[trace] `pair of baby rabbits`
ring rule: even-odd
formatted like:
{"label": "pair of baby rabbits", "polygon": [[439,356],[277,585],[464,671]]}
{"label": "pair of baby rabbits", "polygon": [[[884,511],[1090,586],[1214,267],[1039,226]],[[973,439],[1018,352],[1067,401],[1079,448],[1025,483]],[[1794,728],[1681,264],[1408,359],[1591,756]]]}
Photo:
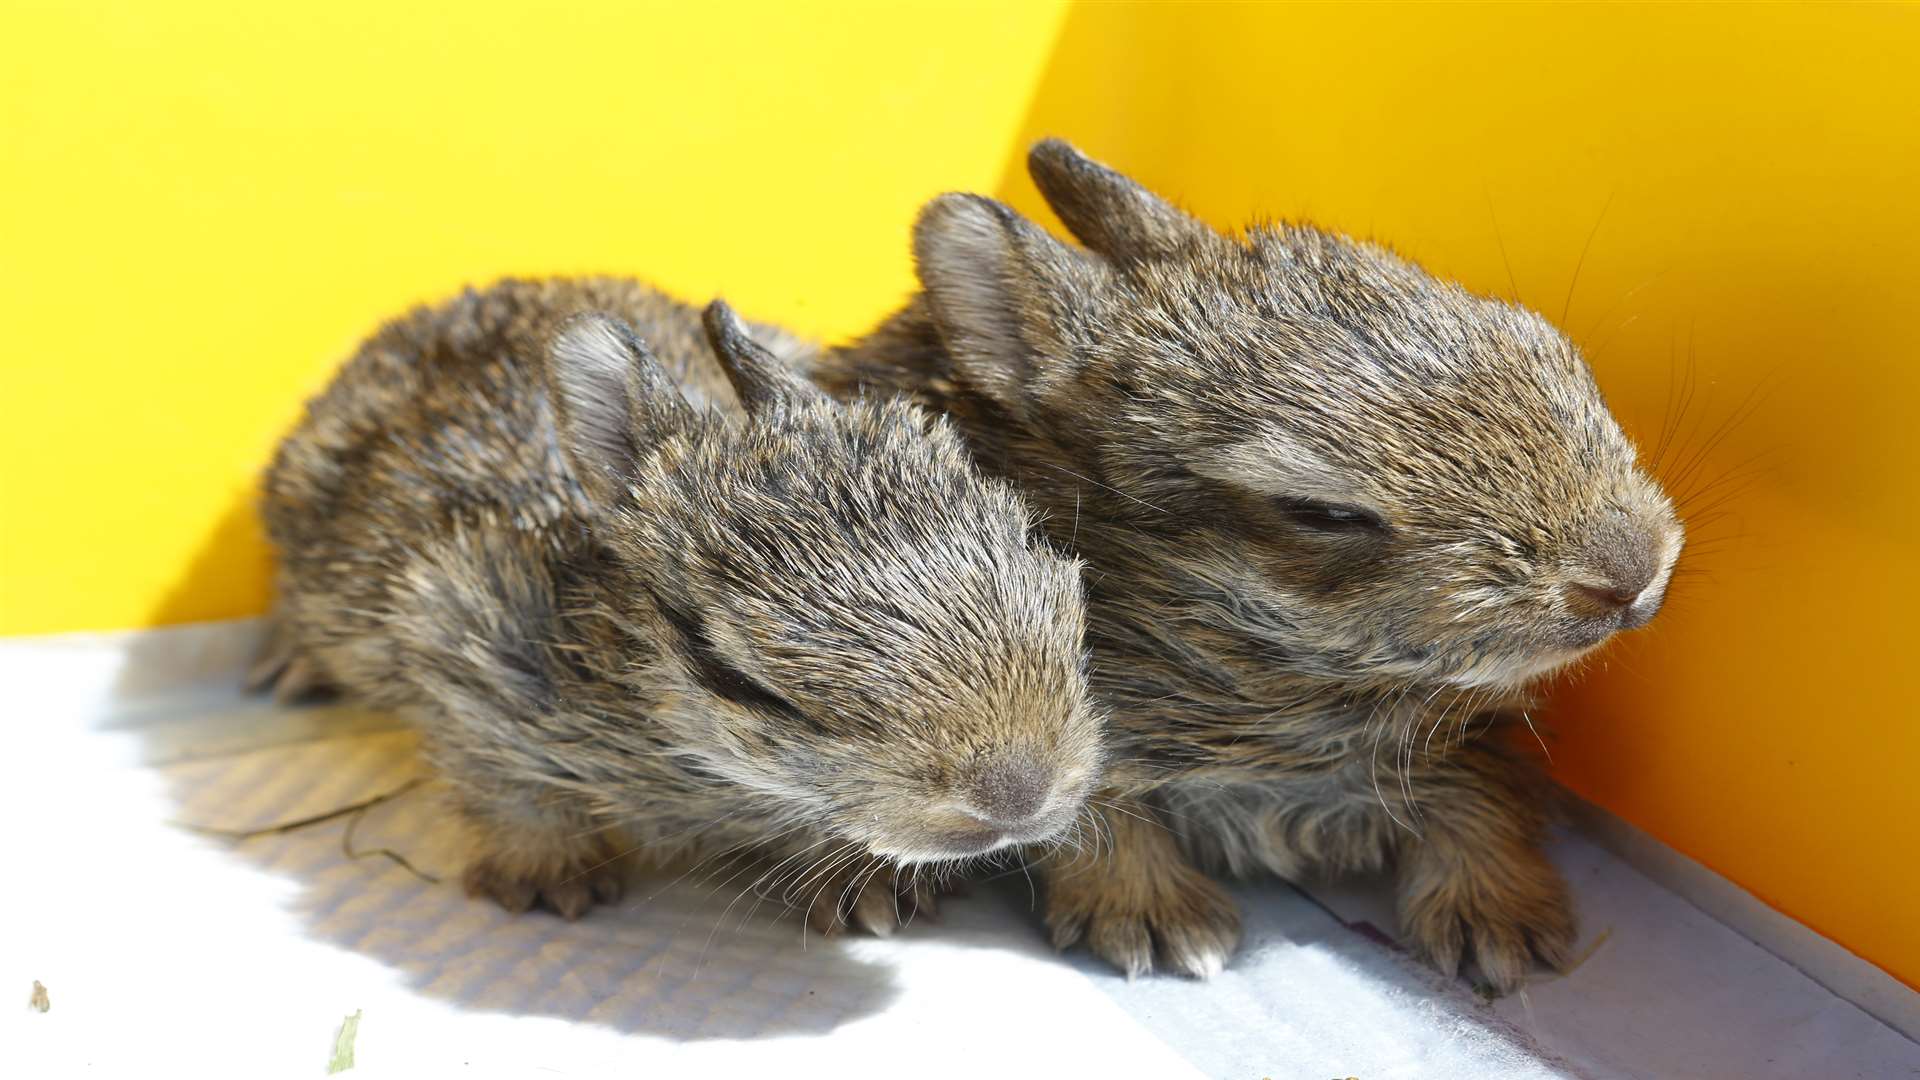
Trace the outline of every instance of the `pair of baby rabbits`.
{"label": "pair of baby rabbits", "polygon": [[1566,887],[1542,851],[1546,789],[1504,736],[1532,682],[1655,614],[1683,541],[1671,503],[1642,470],[1574,346],[1537,314],[1445,283],[1380,248],[1298,225],[1222,235],[1118,173],[1051,139],[1032,149],[1030,171],[1078,249],[989,198],[947,194],[922,211],[913,235],[921,292],[863,340],[825,350],[619,279],[507,282],[391,322],[364,345],[281,448],[266,478],[265,518],[282,558],[274,643],[261,674],[287,692],[324,684],[412,717],[476,844],[466,884],[518,911],[540,903],[570,917],[618,895],[617,855],[753,859],[815,927],[887,931],[931,898],[921,869],[1005,850],[1045,879],[1047,927],[1061,948],[1082,942],[1125,971],[1217,972],[1238,943],[1239,915],[1212,876],[1396,868],[1400,911],[1413,948],[1448,973],[1469,960],[1496,993],[1513,989],[1533,962],[1565,962],[1576,934]]}

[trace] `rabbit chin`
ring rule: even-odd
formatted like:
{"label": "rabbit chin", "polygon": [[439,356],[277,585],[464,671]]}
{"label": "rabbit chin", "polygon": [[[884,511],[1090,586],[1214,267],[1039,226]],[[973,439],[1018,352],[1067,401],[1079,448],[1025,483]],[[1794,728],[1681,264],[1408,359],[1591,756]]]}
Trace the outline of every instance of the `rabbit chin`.
{"label": "rabbit chin", "polygon": [[1006,834],[978,847],[957,847],[910,845],[897,846],[887,845],[869,845],[870,851],[877,857],[902,866],[962,861],[991,854],[1024,843],[1019,838]]}
{"label": "rabbit chin", "polygon": [[1009,829],[987,829],[964,834],[945,833],[905,837],[894,840],[868,840],[867,846],[872,855],[901,865],[908,865],[962,861],[992,854],[1014,847],[1048,842],[1063,833],[1072,819],[1058,820],[1050,815],[1048,819]]}
{"label": "rabbit chin", "polygon": [[1592,651],[1593,645],[1582,648],[1555,648],[1508,654],[1484,656],[1449,676],[1446,681],[1457,687],[1480,690],[1518,690],[1531,683],[1559,671]]}

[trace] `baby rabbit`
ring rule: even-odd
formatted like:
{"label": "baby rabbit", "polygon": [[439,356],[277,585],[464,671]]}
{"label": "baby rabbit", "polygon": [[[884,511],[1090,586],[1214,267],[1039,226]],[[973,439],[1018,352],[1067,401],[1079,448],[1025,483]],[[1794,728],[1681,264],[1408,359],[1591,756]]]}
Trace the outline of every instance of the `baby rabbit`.
{"label": "baby rabbit", "polygon": [[1034,147],[1029,167],[1044,197],[1086,249],[1067,247],[999,202],[967,195],[944,195],[925,208],[913,234],[922,293],[866,339],[821,357],[818,379],[840,394],[868,388],[907,392],[957,420],[983,464],[1016,482],[1045,510],[1048,528],[1087,563],[1096,693],[1111,710],[1112,761],[1098,811],[1115,846],[1096,866],[1065,850],[1044,856],[1051,935],[1061,947],[1080,941],[1131,974],[1159,965],[1200,977],[1219,969],[1238,939],[1232,903],[1188,861],[1231,874],[1359,871],[1396,863],[1399,912],[1416,951],[1448,973],[1470,958],[1492,990],[1512,991],[1534,959],[1563,964],[1576,937],[1566,886],[1542,852],[1546,788],[1497,730],[1524,717],[1528,685],[1658,611],[1684,536],[1669,500],[1641,468],[1574,345],[1536,313],[1441,281],[1381,248],[1302,225],[1259,226],[1228,238],[1060,141]]}
{"label": "baby rabbit", "polygon": [[476,842],[465,885],[517,911],[540,903],[569,918],[619,894],[613,858],[633,846],[650,856],[743,854],[780,868],[769,877],[824,931],[849,922],[883,934],[925,890],[891,871],[1059,838],[1075,819],[1100,770],[1102,722],[1086,701],[1079,568],[1050,547],[1009,485],[979,476],[954,428],[898,398],[836,403],[774,358],[719,301],[705,311],[705,331],[744,416],[683,401],[677,378],[710,403],[728,404],[705,372],[664,369],[622,320],[592,309],[663,317],[668,335],[686,333],[683,308],[630,282],[509,281],[394,320],[365,343],[281,446],[265,478],[264,520],[280,556],[277,646],[263,675],[328,686],[409,717]]}

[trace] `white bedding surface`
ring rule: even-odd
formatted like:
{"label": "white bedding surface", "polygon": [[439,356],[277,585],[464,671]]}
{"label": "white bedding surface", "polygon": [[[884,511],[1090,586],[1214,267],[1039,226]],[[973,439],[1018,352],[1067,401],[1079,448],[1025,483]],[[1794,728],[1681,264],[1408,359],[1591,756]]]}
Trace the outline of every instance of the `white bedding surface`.
{"label": "white bedding surface", "polygon": [[[1577,836],[1562,837],[1555,853],[1578,893],[1589,957],[1569,976],[1539,975],[1522,995],[1490,1004],[1410,964],[1382,935],[1347,923],[1383,923],[1381,897],[1363,886],[1305,893],[1280,883],[1243,887],[1248,939],[1232,967],[1208,984],[1156,977],[1129,983],[1082,954],[1054,955],[1038,934],[1028,883],[1018,873],[947,900],[938,922],[917,921],[894,939],[821,939],[725,883],[640,876],[623,903],[572,924],[541,914],[511,916],[377,857],[348,860],[340,849],[344,820],[236,844],[181,831],[170,820],[244,829],[327,810],[400,785],[416,774],[410,736],[375,718],[338,710],[292,712],[218,696],[133,723],[43,719],[89,696],[58,663],[22,664],[16,648],[7,668],[27,748],[0,761],[18,873],[5,893],[0,988],[15,982],[19,1006],[0,1009],[4,1075],[324,1076],[342,1019],[360,1013],[353,1076],[1146,1077],[1887,1077],[1920,1076],[1920,1047]],[[371,809],[356,826],[357,846],[393,848],[443,878],[457,875],[429,788]],[[48,988],[49,1012],[24,1008],[34,979]]]}

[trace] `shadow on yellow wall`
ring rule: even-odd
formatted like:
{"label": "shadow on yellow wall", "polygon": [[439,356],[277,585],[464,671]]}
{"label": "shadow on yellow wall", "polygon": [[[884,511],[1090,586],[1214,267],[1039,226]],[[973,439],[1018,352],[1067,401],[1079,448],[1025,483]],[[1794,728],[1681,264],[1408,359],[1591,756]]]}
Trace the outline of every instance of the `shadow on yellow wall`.
{"label": "shadow on yellow wall", "polygon": [[168,625],[259,613],[271,591],[272,562],[252,493],[236,499],[219,518],[193,556],[156,605],[147,621],[150,625]]}
{"label": "shadow on yellow wall", "polygon": [[839,7],[834,19],[769,5],[721,32],[708,11],[595,4],[537,11],[492,0],[465,5],[458,21],[360,2],[302,12],[199,0],[184,6],[23,12],[4,45],[0,316],[10,335],[0,394],[8,405],[0,634],[130,626],[256,613],[265,605],[267,566],[250,505],[253,479],[279,433],[372,321],[407,303],[507,272],[639,271],[695,299],[723,291],[752,313],[830,337],[867,326],[910,288],[905,232],[917,205],[941,189],[991,190],[1040,216],[1021,161],[1031,137],[1061,133],[1224,226],[1264,212],[1379,238],[1482,291],[1511,294],[1557,319],[1587,348],[1615,408],[1689,506],[1693,549],[1668,611],[1558,693],[1553,751],[1566,782],[1911,983],[1919,982],[1920,804],[1908,775],[1920,749],[1908,681],[1920,593],[1912,404],[1920,387],[1920,130],[1910,114],[1920,95],[1920,7],[1770,8],[999,5],[962,15]]}

